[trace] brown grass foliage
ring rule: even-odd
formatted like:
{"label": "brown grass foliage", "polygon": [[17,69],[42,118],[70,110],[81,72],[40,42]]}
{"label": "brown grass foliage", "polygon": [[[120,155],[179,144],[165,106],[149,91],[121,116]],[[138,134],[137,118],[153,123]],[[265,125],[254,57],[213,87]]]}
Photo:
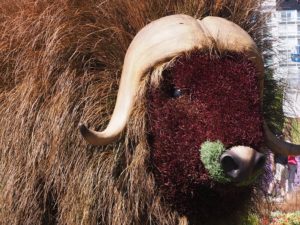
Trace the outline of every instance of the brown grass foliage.
{"label": "brown grass foliage", "polygon": [[273,211],[279,211],[277,210],[284,212],[292,212],[299,211],[300,209],[300,189],[297,190],[297,191],[287,194],[286,198],[284,201],[273,205]]}
{"label": "brown grass foliage", "polygon": [[[114,106],[124,55],[130,42],[139,29],[151,21],[163,16],[176,13],[184,13],[200,18],[209,15],[218,15],[234,21],[249,32],[261,48],[263,47],[261,29],[264,23],[258,10],[260,0],[225,0],[221,1],[201,0],[84,0],[0,0],[0,151],[0,224],[23,225],[70,224],[187,224],[188,219],[180,216],[161,203],[160,197],[156,190],[152,174],[148,170],[147,162],[149,153],[146,142],[144,115],[145,111],[142,91],[140,100],[136,105],[127,129],[117,143],[104,147],[89,147],[80,136],[77,127],[79,121],[87,121],[91,124],[96,124],[96,129],[103,129],[108,122]],[[146,80],[141,83],[141,90],[145,89]]]}

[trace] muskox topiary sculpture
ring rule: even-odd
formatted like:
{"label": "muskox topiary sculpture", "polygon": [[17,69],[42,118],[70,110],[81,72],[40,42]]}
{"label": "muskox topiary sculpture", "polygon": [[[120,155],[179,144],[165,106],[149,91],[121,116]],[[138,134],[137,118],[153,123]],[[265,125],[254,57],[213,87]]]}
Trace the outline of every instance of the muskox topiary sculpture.
{"label": "muskox topiary sculpture", "polygon": [[[2,30],[0,41],[0,113],[1,179],[0,224],[117,224],[238,224],[242,217],[255,208],[255,201],[260,193],[259,175],[264,171],[264,145],[268,145],[272,150],[286,154],[299,154],[299,146],[282,142],[276,139],[265,123],[262,114],[262,95],[264,68],[261,53],[264,40],[261,35],[264,23],[259,9],[261,1],[108,1],[12,1],[8,4],[0,3],[0,26]],[[86,144],[78,131],[78,123],[82,135],[91,144]],[[88,128],[86,122],[92,125],[98,132]]]}

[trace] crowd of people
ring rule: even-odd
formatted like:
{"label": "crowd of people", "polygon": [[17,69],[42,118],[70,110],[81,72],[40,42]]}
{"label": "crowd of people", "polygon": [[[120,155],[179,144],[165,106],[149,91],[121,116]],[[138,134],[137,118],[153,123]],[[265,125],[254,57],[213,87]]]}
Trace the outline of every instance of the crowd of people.
{"label": "crowd of people", "polygon": [[297,161],[295,157],[291,155],[287,156],[279,155],[280,154],[276,154],[271,156],[271,168],[274,175],[274,177],[269,186],[268,191],[268,195],[279,200],[282,200],[289,196],[294,190],[294,186],[295,176],[297,172]]}
{"label": "crowd of people", "polygon": [[[272,199],[283,200],[287,198],[291,197],[291,193],[295,190],[295,179],[297,172],[297,161],[296,157],[292,155],[286,156],[281,155],[277,154],[271,154],[271,169],[274,175],[272,180],[268,188],[268,194]],[[277,137],[288,142],[300,141],[299,139],[295,138],[295,134],[291,131],[298,130],[297,126],[293,125],[295,118],[285,117],[284,125],[282,132],[278,133]],[[296,121],[300,126],[300,117]],[[297,135],[298,136],[299,132]]]}

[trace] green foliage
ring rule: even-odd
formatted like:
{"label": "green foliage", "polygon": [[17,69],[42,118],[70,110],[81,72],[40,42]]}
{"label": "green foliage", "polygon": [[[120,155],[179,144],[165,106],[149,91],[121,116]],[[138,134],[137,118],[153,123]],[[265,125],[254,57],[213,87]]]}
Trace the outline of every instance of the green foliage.
{"label": "green foliage", "polygon": [[250,213],[241,218],[241,225],[300,225],[300,211],[298,211],[286,213],[279,211],[274,211],[276,212],[272,212],[270,216],[264,217],[260,217],[260,216],[256,214]]}
{"label": "green foliage", "polygon": [[253,213],[250,213],[246,215],[246,216],[242,218],[241,225],[261,225],[260,220],[258,215]]}
{"label": "green foliage", "polygon": [[223,144],[219,141],[214,142],[206,141],[201,146],[200,153],[201,151],[201,159],[205,167],[208,171],[212,178],[219,182],[224,183],[231,181],[229,180],[231,179],[227,178],[223,171],[221,167],[220,160],[220,156],[225,152],[225,148]]}
{"label": "green foliage", "polygon": [[283,128],[284,120],[284,116],[282,108],[283,96],[283,85],[280,85],[280,82],[276,81],[273,77],[273,70],[269,69],[266,69],[265,74],[264,80],[264,84],[263,107],[264,118],[267,120],[268,124],[270,127],[270,129],[276,133],[281,133],[281,132]]}
{"label": "green foliage", "polygon": [[278,211],[271,213],[271,221],[270,225],[300,225],[300,211],[293,212],[289,213],[283,213]]}
{"label": "green foliage", "polygon": [[291,134],[292,142],[296,144],[300,144],[300,121],[297,117],[297,119],[295,118],[291,120],[293,121],[292,122],[291,127],[292,127]]}

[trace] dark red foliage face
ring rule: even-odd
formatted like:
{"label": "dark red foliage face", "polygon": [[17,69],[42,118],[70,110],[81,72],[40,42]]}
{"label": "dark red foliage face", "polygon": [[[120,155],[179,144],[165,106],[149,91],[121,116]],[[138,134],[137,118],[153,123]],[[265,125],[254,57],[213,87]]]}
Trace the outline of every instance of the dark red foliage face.
{"label": "dark red foliage face", "polygon": [[167,202],[181,213],[203,215],[214,210],[216,215],[230,213],[238,207],[250,197],[251,187],[237,187],[231,184],[220,184],[211,179],[201,162],[199,149],[202,143],[208,140],[213,141],[219,140],[226,146],[243,145],[258,148],[262,142],[262,117],[260,109],[260,103],[257,72],[254,65],[241,54],[228,53],[221,56],[212,56],[197,51],[188,56],[182,56],[176,61],[174,66],[163,74],[164,79],[158,89],[150,88],[148,94],[148,120],[149,134],[148,139],[151,149],[151,162],[153,166],[153,172],[160,191]]}

